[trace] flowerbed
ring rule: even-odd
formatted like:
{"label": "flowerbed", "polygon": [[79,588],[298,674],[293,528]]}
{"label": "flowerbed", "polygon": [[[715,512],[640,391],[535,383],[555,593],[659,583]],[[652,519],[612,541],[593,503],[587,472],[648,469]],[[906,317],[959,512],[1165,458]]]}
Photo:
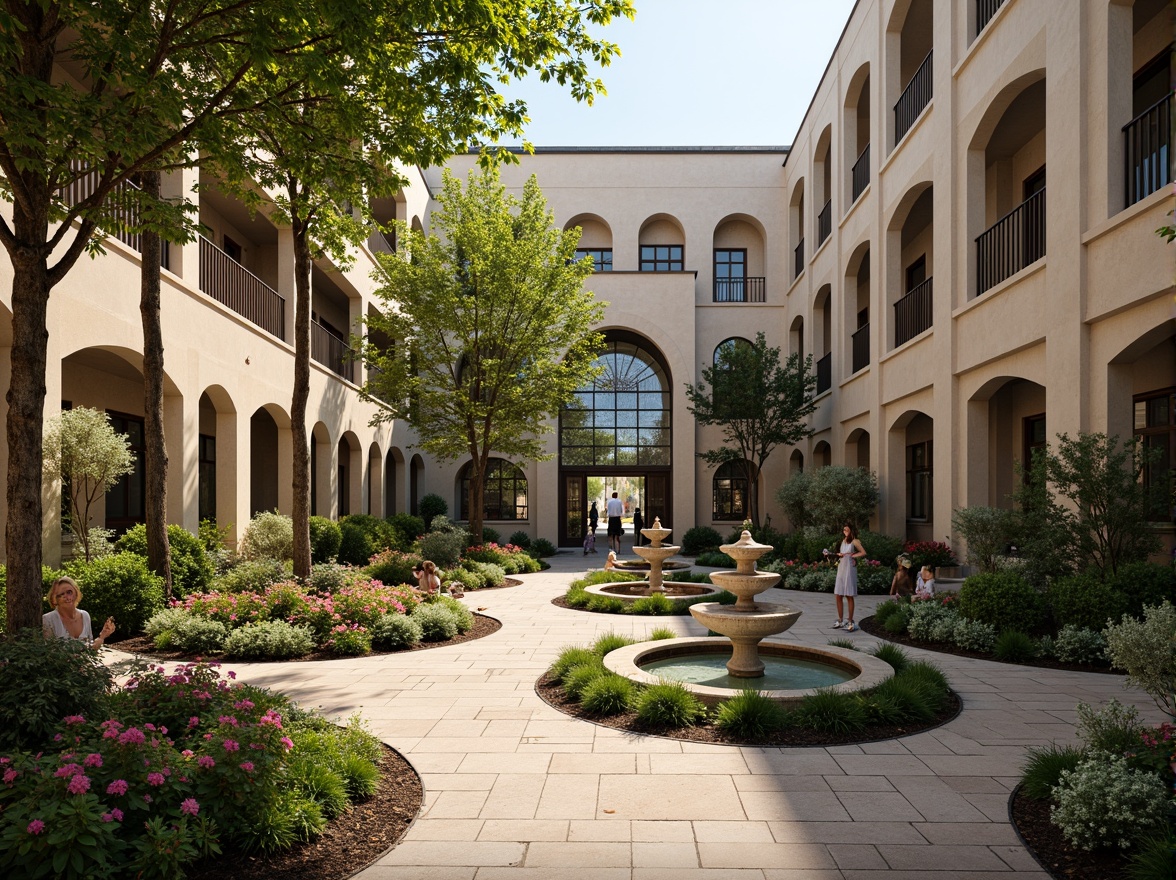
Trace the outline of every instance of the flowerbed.
{"label": "flowerbed", "polygon": [[[802,591],[832,593],[836,582],[837,563],[828,561],[802,562],[795,560],[782,560],[759,567],[763,571],[775,572],[781,575],[780,587]],[[857,562],[859,595],[884,595],[889,592],[893,573],[892,569],[875,560],[860,558]]]}

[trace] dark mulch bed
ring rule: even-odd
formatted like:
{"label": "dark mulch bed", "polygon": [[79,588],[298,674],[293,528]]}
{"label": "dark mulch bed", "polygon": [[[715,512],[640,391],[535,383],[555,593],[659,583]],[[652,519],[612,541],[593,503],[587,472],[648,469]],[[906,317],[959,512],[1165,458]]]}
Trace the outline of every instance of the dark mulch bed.
{"label": "dark mulch bed", "polygon": [[807,747],[852,744],[893,739],[910,735],[938,727],[954,719],[962,709],[962,703],[954,692],[949,693],[948,705],[936,718],[926,724],[884,725],[871,726],[858,733],[839,735],[822,733],[814,730],[794,729],[778,731],[761,740],[751,741],[736,738],[709,723],[680,729],[651,731],[638,725],[635,714],[631,713],[601,718],[588,714],[579,703],[568,699],[562,686],[546,673],[536,684],[536,692],[547,703],[565,714],[611,728],[647,735],[656,735],[677,740],[724,745],[782,747]]}
{"label": "dark mulch bed", "polygon": [[[859,626],[861,630],[882,639],[906,646],[947,654],[1004,663],[1010,662],[996,659],[992,654],[983,653],[966,650],[944,643],[933,643],[917,641],[904,634],[900,635],[892,634],[876,624],[873,615],[860,621]],[[1028,666],[1073,671],[1121,675],[1125,675],[1122,671],[1103,665],[1098,666],[1060,662],[1054,659],[1037,659],[1008,665]]]}
{"label": "dark mulch bed", "polygon": [[1081,878],[1085,880],[1126,880],[1126,858],[1116,851],[1098,850],[1087,852],[1072,846],[1065,838],[1059,828],[1050,822],[1050,802],[1046,800],[1035,800],[1024,795],[1019,787],[1010,796],[1010,815],[1015,828],[1030,851],[1044,868],[1055,878]]}
{"label": "dark mulch bed", "polygon": [[[459,644],[484,637],[498,631],[502,624],[496,619],[475,613],[473,625],[469,631],[446,641],[434,642],[423,642],[413,647],[401,649],[397,651],[374,651],[367,656],[375,656],[425,650]],[[151,639],[145,636],[139,636],[111,644],[112,648],[130,653],[148,656],[159,661],[187,662],[199,659],[211,659],[176,651],[163,651],[156,649]],[[349,659],[326,651],[316,651],[303,657],[287,661],[251,660],[247,662],[298,662]]]}
{"label": "dark mulch bed", "polygon": [[[573,608],[566,602],[566,595],[560,595],[555,597],[551,600],[551,604],[563,608],[580,612],[606,614],[615,614],[618,612],[603,611],[585,608]],[[657,615],[660,616],[689,616],[688,609],[679,614]]]}
{"label": "dark mulch bed", "polygon": [[270,856],[248,854],[230,850],[221,856],[200,862],[189,869],[188,876],[194,880],[341,880],[373,862],[401,839],[420,811],[423,800],[423,786],[414,769],[398,752],[386,746],[380,763],[381,779],[375,795],[330,822],[323,834],[314,840]]}

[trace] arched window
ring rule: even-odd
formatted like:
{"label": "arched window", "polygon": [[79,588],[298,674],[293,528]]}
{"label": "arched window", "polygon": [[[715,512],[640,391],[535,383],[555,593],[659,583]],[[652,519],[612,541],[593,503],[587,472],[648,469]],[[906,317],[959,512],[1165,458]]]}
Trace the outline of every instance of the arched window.
{"label": "arched window", "polygon": [[[488,520],[528,520],[528,489],[526,477],[517,466],[503,459],[489,459],[483,483],[483,519]],[[468,498],[472,466],[472,462],[464,465],[459,474],[460,508],[460,519],[469,521]]]}
{"label": "arched window", "polygon": [[713,363],[719,364],[722,354],[727,351],[731,351],[737,348],[744,347],[750,348],[753,344],[748,340],[741,337],[731,337],[720,343],[715,349],[713,353]]}
{"label": "arched window", "polygon": [[755,466],[747,462],[728,461],[719,466],[713,479],[712,500],[712,519],[718,521],[741,521],[747,518],[749,506],[750,492],[755,490],[754,485],[748,486],[748,469],[753,475],[753,484],[757,475]]}

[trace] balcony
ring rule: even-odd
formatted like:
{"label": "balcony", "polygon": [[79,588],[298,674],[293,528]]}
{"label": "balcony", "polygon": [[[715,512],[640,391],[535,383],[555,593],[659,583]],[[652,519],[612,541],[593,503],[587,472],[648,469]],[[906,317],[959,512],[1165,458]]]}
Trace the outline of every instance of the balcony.
{"label": "balcony", "polygon": [[852,167],[852,201],[856,201],[868,185],[870,180],[870,146],[868,143]]}
{"label": "balcony", "polygon": [[391,255],[396,253],[396,238],[394,230],[386,232],[378,228],[374,228],[369,236],[367,244],[369,250],[374,254],[382,253]]}
{"label": "balcony", "polygon": [[855,373],[867,367],[870,360],[869,333],[869,323],[866,323],[851,335],[852,365],[852,371]]}
{"label": "balcony", "polygon": [[830,389],[831,385],[831,352],[822,356],[816,363],[816,394],[820,394]]}
{"label": "balcony", "polygon": [[932,98],[932,58],[933,52],[929,52],[925,59],[911,79],[894,107],[895,119],[895,144],[897,145],[919,117]]}
{"label": "balcony", "polygon": [[742,278],[718,278],[714,279],[713,302],[720,303],[765,303],[765,277],[744,277]]}
{"label": "balcony", "polygon": [[343,340],[331,333],[319,324],[311,323],[311,358],[346,380],[352,381],[353,375],[354,352]]}
{"label": "balcony", "polygon": [[[133,199],[125,198],[133,192],[138,192],[142,189],[128,180],[116,185],[106,200],[106,206],[114,214],[116,224],[119,228],[113,233],[115,238],[142,254],[142,232],[131,233],[125,230],[139,225],[139,210]],[[99,174],[95,169],[72,181],[72,182],[58,191],[59,196],[69,205],[75,205],[92,195],[99,181]],[[169,243],[165,240],[161,240],[161,268],[169,269]],[[80,160],[71,160],[71,170],[78,171],[85,167]]]}
{"label": "balcony", "polygon": [[976,0],[976,33],[978,34],[983,31],[986,26],[1003,4],[1005,0]]}
{"label": "balcony", "polygon": [[818,215],[817,221],[818,231],[818,248],[827,239],[831,232],[831,200],[828,200]]}
{"label": "balcony", "polygon": [[977,238],[977,293],[981,294],[1044,256],[1046,251],[1046,189],[1043,188],[1007,214]]}
{"label": "balcony", "polygon": [[1169,94],[1123,127],[1126,169],[1126,208],[1134,204],[1171,183],[1172,94]]}
{"label": "balcony", "polygon": [[285,299],[274,290],[226,254],[209,240],[201,236],[199,256],[199,286],[202,291],[264,330],[285,341]]}
{"label": "balcony", "polygon": [[794,279],[799,277],[804,272],[804,262],[805,258],[804,251],[804,240],[802,237],[794,250]]}
{"label": "balcony", "polygon": [[900,346],[932,326],[932,279],[930,277],[909,291],[895,303],[895,347]]}

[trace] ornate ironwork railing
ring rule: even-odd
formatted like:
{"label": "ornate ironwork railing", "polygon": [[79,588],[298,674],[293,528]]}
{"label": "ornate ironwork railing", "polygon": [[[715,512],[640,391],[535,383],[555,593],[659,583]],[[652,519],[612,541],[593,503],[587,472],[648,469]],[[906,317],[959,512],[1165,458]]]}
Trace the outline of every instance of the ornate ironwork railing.
{"label": "ornate ironwork railing", "polygon": [[239,264],[206,238],[200,237],[200,289],[207,294],[276,337],[285,340],[285,299],[248,270]]}
{"label": "ornate ironwork railing", "polygon": [[900,346],[932,326],[933,278],[928,278],[909,291],[895,303],[895,346]]}
{"label": "ornate ironwork railing", "polygon": [[765,277],[751,277],[738,278],[714,278],[713,302],[732,303],[765,303]]}
{"label": "ornate ironwork railing", "polygon": [[999,220],[976,239],[977,247],[978,294],[983,293],[1044,256],[1046,252],[1046,189],[1043,188]]}
{"label": "ornate ironwork railing", "polygon": [[913,125],[932,98],[932,59],[933,51],[929,53],[913,76],[894,107],[895,119],[895,144],[901,141],[904,135]]}

